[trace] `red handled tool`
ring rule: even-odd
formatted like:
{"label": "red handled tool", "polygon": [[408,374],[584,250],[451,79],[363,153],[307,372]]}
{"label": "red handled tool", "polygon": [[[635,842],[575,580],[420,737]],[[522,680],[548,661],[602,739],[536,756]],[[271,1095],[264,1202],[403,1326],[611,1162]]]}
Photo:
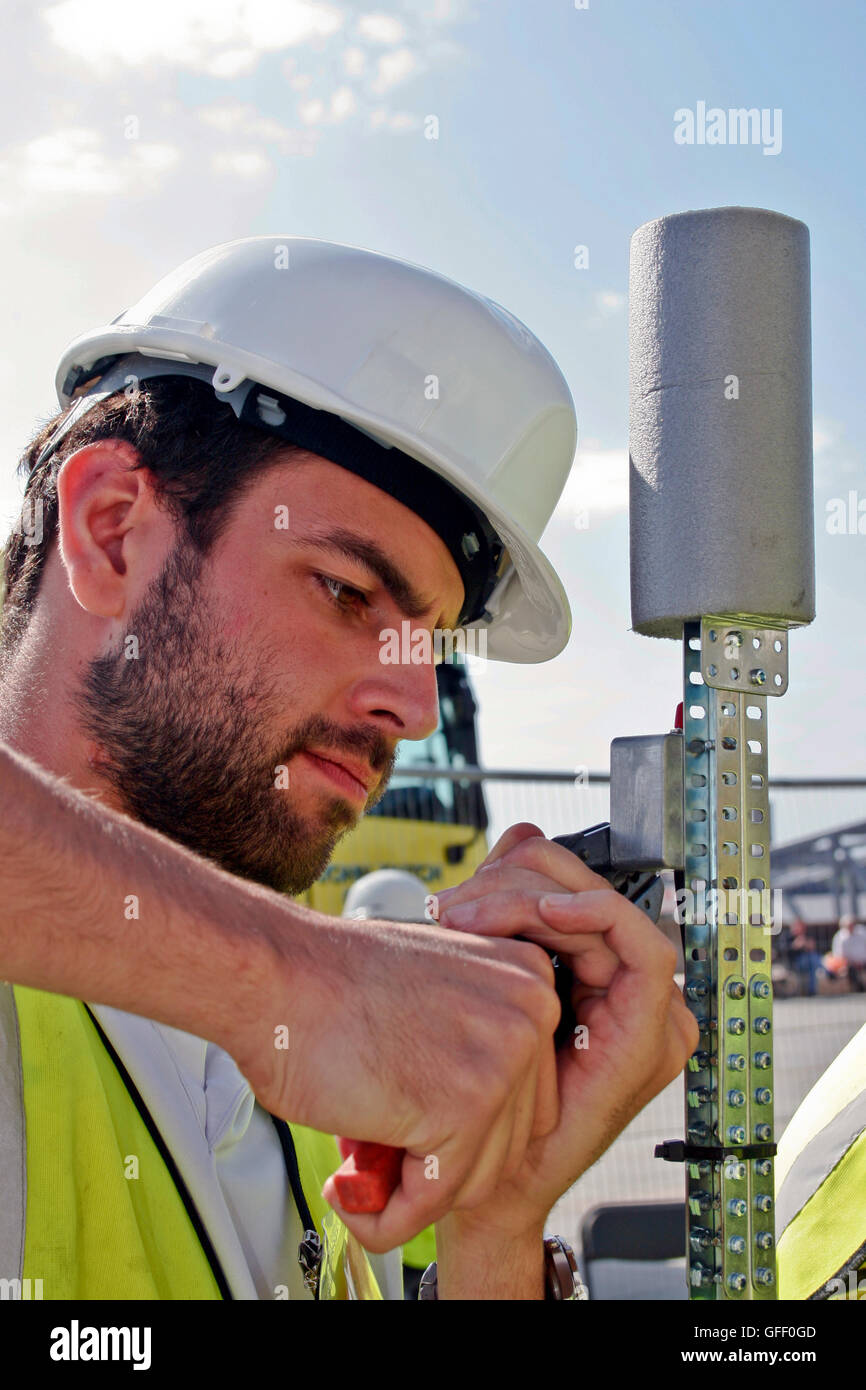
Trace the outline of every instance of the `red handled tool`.
{"label": "red handled tool", "polygon": [[399,1184],[404,1150],[372,1142],[341,1138],[337,1140],[344,1163],[334,1176],[338,1199],[345,1211],[352,1213],[375,1213],[384,1210],[391,1195]]}

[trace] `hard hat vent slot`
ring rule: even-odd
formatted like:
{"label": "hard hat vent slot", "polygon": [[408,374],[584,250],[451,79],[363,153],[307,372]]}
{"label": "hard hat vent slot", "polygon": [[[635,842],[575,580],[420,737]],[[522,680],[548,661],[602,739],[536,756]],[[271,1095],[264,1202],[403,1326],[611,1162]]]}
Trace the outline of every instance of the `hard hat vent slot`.
{"label": "hard hat vent slot", "polygon": [[274,397],[259,393],[257,397],[257,413],[259,417],[265,424],[276,427],[283,425],[287,418],[286,412],[280,407],[278,400]]}

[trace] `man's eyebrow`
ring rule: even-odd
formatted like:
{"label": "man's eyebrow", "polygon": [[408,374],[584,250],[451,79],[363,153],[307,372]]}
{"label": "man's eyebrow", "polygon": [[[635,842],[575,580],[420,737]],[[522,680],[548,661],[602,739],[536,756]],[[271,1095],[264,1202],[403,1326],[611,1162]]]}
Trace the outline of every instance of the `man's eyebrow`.
{"label": "man's eyebrow", "polygon": [[[424,599],[376,543],[343,528],[337,528],[327,532],[310,532],[296,538],[298,544],[311,543],[358,562],[376,576],[403,613],[410,619],[419,619],[431,608],[433,600]],[[453,623],[445,626],[449,631],[457,627],[458,614]]]}

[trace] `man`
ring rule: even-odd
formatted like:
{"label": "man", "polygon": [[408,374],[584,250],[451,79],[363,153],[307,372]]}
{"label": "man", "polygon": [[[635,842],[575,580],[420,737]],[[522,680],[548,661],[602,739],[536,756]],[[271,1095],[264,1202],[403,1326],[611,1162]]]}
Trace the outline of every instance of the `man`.
{"label": "man", "polygon": [[821,966],[821,957],[817,950],[815,939],[801,920],[796,919],[792,922],[789,949],[798,975],[804,981],[806,996],[813,997],[818,993],[818,972]]}
{"label": "man", "polygon": [[839,920],[838,929],[833,938],[831,948],[832,956],[845,961],[849,980],[853,991],[862,993],[866,984],[866,926],[851,914],[843,914]]}
{"label": "man", "polygon": [[[256,237],[214,248],[170,274],[134,308],[66,350],[56,378],[63,412],[27,448],[29,514],[8,547],[0,690],[0,974],[17,985],[5,1002],[5,1185],[0,1247],[11,1278],[45,1277],[44,1297],[208,1297],[399,1296],[386,1268],[371,1269],[355,1241],[381,1254],[437,1222],[439,1297],[553,1298],[558,1255],[541,1245],[547,1211],[632,1116],[681,1069],[698,1035],[673,982],[674,952],[641,913],[535,826],[511,827],[476,875],[448,898],[438,927],[330,919],[280,896],[306,889],[323,870],[337,840],[384,791],[400,738],[424,738],[437,724],[435,668],[423,652],[435,630],[482,626],[494,659],[542,661],[562,650],[570,629],[565,593],[536,544],[563,487],[574,451],[573,405],[557,366],[525,327],[499,307],[424,269],[353,248],[295,238]],[[334,1133],[405,1149],[399,1186],[381,1213],[347,1213],[336,1198]],[[545,946],[571,961],[592,1046],[555,1057],[552,1040],[560,1012]],[[382,661],[383,635],[397,629],[422,660]]]}

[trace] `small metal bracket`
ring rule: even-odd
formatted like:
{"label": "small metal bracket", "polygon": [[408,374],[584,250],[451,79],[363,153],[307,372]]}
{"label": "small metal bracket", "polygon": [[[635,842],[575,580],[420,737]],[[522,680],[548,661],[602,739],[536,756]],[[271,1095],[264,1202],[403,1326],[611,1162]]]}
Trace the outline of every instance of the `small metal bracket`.
{"label": "small metal bracket", "polygon": [[710,617],[701,619],[701,641],[702,673],[705,684],[715,689],[737,693],[745,692],[773,696],[785,695],[788,685],[788,634],[786,629],[754,625],[754,620]]}
{"label": "small metal bracket", "polygon": [[682,732],[678,730],[665,734],[616,738],[611,742],[610,763],[610,801],[611,813],[610,846],[611,863],[616,868],[655,870],[664,867],[678,869],[683,865],[684,841],[683,805],[684,784]]}

